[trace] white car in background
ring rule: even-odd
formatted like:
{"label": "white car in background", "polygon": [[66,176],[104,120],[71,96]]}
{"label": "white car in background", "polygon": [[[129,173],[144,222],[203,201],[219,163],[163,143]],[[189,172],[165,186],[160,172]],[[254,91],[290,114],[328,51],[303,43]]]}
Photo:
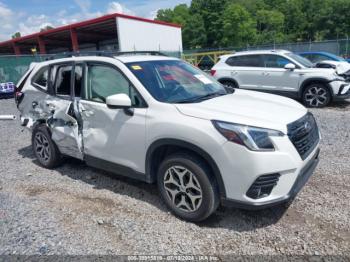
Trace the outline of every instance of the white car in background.
{"label": "white car in background", "polygon": [[332,68],[315,68],[313,64],[308,60],[296,54],[283,50],[264,50],[260,51],[254,51],[238,52],[234,54],[222,56],[220,60],[212,69],[211,73],[221,83],[229,87],[246,89],[267,92],[287,96],[301,101],[306,107],[322,107],[327,106],[330,102],[345,99],[350,97],[350,84],[344,76],[345,71],[339,71]]}
{"label": "white car in background", "polygon": [[161,56],[131,55],[121,55],[113,57],[84,56],[48,61],[36,65],[20,80],[16,93],[16,102],[21,115],[21,124],[32,131],[32,144],[34,153],[40,164],[47,168],[55,168],[65,159],[61,156],[68,156],[84,160],[88,165],[150,183],[157,183],[160,194],[165,203],[174,214],[189,221],[200,221],[212,214],[220,204],[250,209],[263,208],[282,203],[294,198],[312,174],[318,163],[320,134],[314,117],[300,104],[287,98],[243,90],[227,90],[213,78],[187,63],[178,59]]}

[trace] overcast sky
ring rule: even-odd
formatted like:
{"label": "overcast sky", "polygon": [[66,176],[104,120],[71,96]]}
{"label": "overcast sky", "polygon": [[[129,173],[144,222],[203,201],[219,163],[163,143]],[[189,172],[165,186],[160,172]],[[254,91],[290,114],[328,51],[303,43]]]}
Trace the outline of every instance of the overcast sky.
{"label": "overcast sky", "polygon": [[38,31],[42,28],[48,25],[55,27],[104,15],[104,14],[116,12],[150,18],[154,18],[158,9],[174,7],[176,4],[185,3],[189,4],[191,0],[123,0],[119,1],[103,0],[14,0],[0,0],[0,41],[8,40],[14,32],[20,31],[22,35],[30,34]]}

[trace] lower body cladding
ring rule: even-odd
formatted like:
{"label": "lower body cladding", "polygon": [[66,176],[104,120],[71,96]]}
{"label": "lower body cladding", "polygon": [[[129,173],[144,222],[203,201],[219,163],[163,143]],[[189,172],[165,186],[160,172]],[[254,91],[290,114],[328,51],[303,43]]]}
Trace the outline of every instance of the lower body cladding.
{"label": "lower body cladding", "polygon": [[[225,187],[226,195],[222,200],[223,205],[236,207],[246,209],[261,209],[280,204],[292,200],[306,183],[314,171],[319,161],[319,154],[320,150],[317,145],[305,160],[302,160],[299,154],[287,137],[278,138],[276,137],[278,148],[275,152],[254,152],[230,142],[227,142],[224,146],[224,154],[227,156],[217,165],[221,167],[221,173]],[[226,157],[231,155],[231,160]]]}

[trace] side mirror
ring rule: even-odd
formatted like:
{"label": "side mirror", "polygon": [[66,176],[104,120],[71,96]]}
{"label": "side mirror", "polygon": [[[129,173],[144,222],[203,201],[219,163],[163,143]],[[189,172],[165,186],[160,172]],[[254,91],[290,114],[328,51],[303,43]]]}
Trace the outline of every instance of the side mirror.
{"label": "side mirror", "polygon": [[125,94],[115,94],[117,95],[112,95],[107,97],[106,99],[106,103],[108,107],[116,109],[126,109],[131,107],[132,105],[131,99]]}
{"label": "side mirror", "polygon": [[292,71],[296,69],[296,66],[294,64],[290,63],[287,64],[283,67],[287,70],[288,70]]}

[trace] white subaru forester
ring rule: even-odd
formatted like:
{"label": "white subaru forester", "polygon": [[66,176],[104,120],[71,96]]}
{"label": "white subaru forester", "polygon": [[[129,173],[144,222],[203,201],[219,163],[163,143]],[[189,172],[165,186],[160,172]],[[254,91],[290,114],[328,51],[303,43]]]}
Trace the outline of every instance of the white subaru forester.
{"label": "white subaru forester", "polygon": [[173,214],[190,221],[201,221],[213,213],[220,204],[249,209],[263,208],[282,203],[294,198],[312,174],[318,163],[320,135],[314,117],[300,104],[290,99],[279,96],[243,90],[228,90],[211,77],[182,60],[158,55],[121,55],[112,57],[82,56],[48,61],[33,65],[17,85],[16,102],[21,114],[22,125],[32,130],[32,142],[34,153],[41,165],[51,169],[62,163],[62,156],[68,156],[84,160],[88,165],[151,183],[157,183],[162,198]]}

